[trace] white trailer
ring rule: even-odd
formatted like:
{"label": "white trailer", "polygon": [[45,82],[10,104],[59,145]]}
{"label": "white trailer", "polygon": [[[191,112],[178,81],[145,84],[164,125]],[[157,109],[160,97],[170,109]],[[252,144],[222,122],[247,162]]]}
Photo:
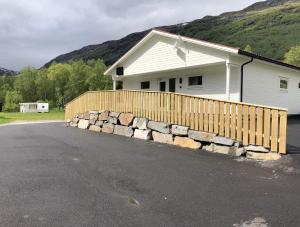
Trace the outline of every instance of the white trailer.
{"label": "white trailer", "polygon": [[47,103],[20,103],[20,112],[23,113],[44,113],[49,112],[49,104]]}

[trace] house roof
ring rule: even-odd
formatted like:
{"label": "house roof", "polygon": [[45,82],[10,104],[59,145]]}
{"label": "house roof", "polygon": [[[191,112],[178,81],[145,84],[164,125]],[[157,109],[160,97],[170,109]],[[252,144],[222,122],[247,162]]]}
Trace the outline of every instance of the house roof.
{"label": "house roof", "polygon": [[155,35],[160,35],[162,36],[171,38],[176,39],[180,38],[182,40],[186,42],[192,43],[222,51],[226,52],[231,54],[244,56],[249,57],[260,60],[266,62],[290,68],[296,70],[300,70],[300,67],[299,67],[292,65],[279,61],[259,55],[253,53],[247,52],[239,48],[233,47],[206,41],[198,39],[188,37],[174,34],[172,33],[157,29],[153,29],[140,41],[121,57],[111,66],[110,66],[104,74],[107,75],[117,66],[124,61],[149,39]]}

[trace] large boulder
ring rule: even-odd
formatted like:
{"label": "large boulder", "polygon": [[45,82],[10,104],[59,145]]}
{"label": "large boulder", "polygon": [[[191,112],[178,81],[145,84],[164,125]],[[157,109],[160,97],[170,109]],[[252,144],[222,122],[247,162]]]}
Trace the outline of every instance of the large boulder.
{"label": "large boulder", "polygon": [[213,143],[222,145],[231,146],[234,144],[234,140],[233,140],[229,138],[217,136],[216,135],[213,139]]}
{"label": "large boulder", "polygon": [[132,137],[134,133],[134,129],[133,131],[132,127],[123,126],[119,125],[116,125],[114,129],[114,132],[113,133],[117,135],[129,137]]}
{"label": "large boulder", "polygon": [[245,149],[246,151],[250,151],[263,153],[267,153],[271,152],[267,149],[261,146],[257,146],[249,145],[250,146],[246,146]]}
{"label": "large boulder", "polygon": [[110,115],[109,116],[114,118],[118,118],[120,114],[119,112],[110,112]]}
{"label": "large boulder", "polygon": [[78,124],[80,119],[76,117],[75,116],[72,120],[73,123]]}
{"label": "large boulder", "polygon": [[109,123],[117,125],[118,123],[118,118],[113,117],[109,117],[108,121]]}
{"label": "large boulder", "polygon": [[188,133],[188,137],[197,141],[204,142],[212,142],[215,136],[215,134],[211,133],[197,131],[191,130],[189,130]]}
{"label": "large boulder", "polygon": [[97,132],[101,132],[101,127],[95,125],[91,125],[89,128],[90,131]]}
{"label": "large boulder", "polygon": [[151,130],[147,130],[135,129],[134,133],[134,137],[138,139],[149,140],[151,140],[152,136]]}
{"label": "large boulder", "polygon": [[88,129],[88,128],[90,124],[89,125],[89,120],[87,120],[81,119],[78,124],[78,128],[81,129]]}
{"label": "large boulder", "polygon": [[232,146],[226,146],[214,144],[213,143],[207,146],[204,146],[203,149],[208,151],[211,152],[223,154],[234,156],[238,157],[242,155],[246,152],[244,148],[240,148]]}
{"label": "large boulder", "polygon": [[96,121],[96,119],[92,119],[94,120],[89,120],[90,125],[95,125]]}
{"label": "large boulder", "polygon": [[153,140],[156,142],[169,144],[173,145],[173,135],[171,134],[166,134],[154,131],[152,133]]}
{"label": "large boulder", "polygon": [[176,125],[172,125],[172,127],[171,131],[173,135],[183,136],[187,136],[188,134],[188,130],[189,128],[184,126]]}
{"label": "large boulder", "polygon": [[89,112],[86,112],[85,114],[84,112],[83,119],[88,120],[90,119],[90,115]]}
{"label": "large boulder", "polygon": [[109,111],[104,111],[102,112],[101,112],[98,118],[99,121],[108,121],[109,115]]}
{"label": "large boulder", "polygon": [[110,123],[105,123],[107,124],[103,124],[102,131],[102,132],[106,133],[111,134],[115,131],[114,130],[115,125]]}
{"label": "large boulder", "polygon": [[98,126],[102,127],[104,123],[104,121],[96,121],[95,125]]}
{"label": "large boulder", "polygon": [[277,153],[260,153],[248,151],[246,154],[246,157],[249,159],[260,160],[271,161],[275,161],[280,159],[281,157],[281,155]]}
{"label": "large boulder", "polygon": [[90,114],[90,116],[89,120],[96,121],[97,121],[99,115],[97,114]]}
{"label": "large boulder", "polygon": [[147,129],[148,119],[146,118],[135,118],[133,122],[133,126],[131,127],[136,128],[143,130],[146,130]]}
{"label": "large boulder", "polygon": [[150,121],[149,120],[147,127],[148,125],[148,128],[158,132],[166,134],[170,134],[170,125],[162,122]]}
{"label": "large boulder", "polygon": [[128,126],[132,124],[134,120],[134,115],[131,113],[121,113],[119,117],[119,121],[121,125],[126,126]]}
{"label": "large boulder", "polygon": [[196,141],[187,137],[182,137],[176,136],[174,140],[174,145],[181,146],[179,147],[194,149],[200,149],[202,145],[201,144],[200,142],[196,142]]}
{"label": "large boulder", "polygon": [[77,128],[78,126],[78,124],[73,122],[70,122],[70,127]]}

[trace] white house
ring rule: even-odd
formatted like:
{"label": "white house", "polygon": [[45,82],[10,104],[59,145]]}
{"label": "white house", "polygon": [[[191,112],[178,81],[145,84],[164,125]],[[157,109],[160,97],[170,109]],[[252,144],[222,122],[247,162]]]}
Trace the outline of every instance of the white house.
{"label": "white house", "polygon": [[289,114],[300,114],[300,68],[292,65],[287,64],[244,51],[240,49],[181,36],[158,30],[153,30],[109,68],[104,74],[112,76],[115,90],[117,82],[121,81],[123,85],[123,89],[132,90],[144,90],[174,92],[217,99],[251,103],[286,108],[289,110]]}
{"label": "white house", "polygon": [[34,112],[38,113],[42,113],[49,112],[49,104],[47,103],[21,103],[19,104],[20,106],[20,112],[23,113],[34,113]]}

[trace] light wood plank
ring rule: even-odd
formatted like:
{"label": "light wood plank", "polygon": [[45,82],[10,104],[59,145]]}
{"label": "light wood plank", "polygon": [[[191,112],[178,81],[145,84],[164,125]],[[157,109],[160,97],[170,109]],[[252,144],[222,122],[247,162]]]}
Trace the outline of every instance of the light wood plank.
{"label": "light wood plank", "polygon": [[243,118],[244,116],[243,123],[243,145],[249,145],[249,110],[248,106],[243,106]]}
{"label": "light wood plank", "polygon": [[255,137],[256,135],[255,136],[256,130],[255,132],[256,128],[255,130],[256,120],[256,112],[255,107],[252,107],[251,105],[250,110],[250,139],[249,143],[253,145],[255,145]]}
{"label": "light wood plank", "polygon": [[270,119],[271,121],[270,109],[266,109],[265,107],[264,112],[264,138],[263,136],[264,142],[264,147],[269,148],[270,148]]}
{"label": "light wood plank", "polygon": [[243,108],[241,104],[240,104],[238,105],[237,106],[237,141],[242,142],[243,122],[242,123],[243,119]]}
{"label": "light wood plank", "polygon": [[286,154],[286,141],[287,125],[287,112],[285,111],[280,111],[280,127],[279,144],[279,153],[284,154]]}
{"label": "light wood plank", "polygon": [[220,124],[219,132],[220,136],[225,136],[225,127],[224,122],[225,124],[224,119],[224,102],[220,102],[219,112],[220,114],[219,121],[220,121],[219,125]]}
{"label": "light wood plank", "polygon": [[229,138],[230,136],[230,113],[231,115],[230,110],[230,103],[226,103],[225,106],[226,110],[225,117],[225,137]]}
{"label": "light wood plank", "polygon": [[278,146],[278,110],[273,110],[271,111],[272,115],[272,127],[271,132],[272,130],[271,139],[271,151],[273,152],[277,152]]}

